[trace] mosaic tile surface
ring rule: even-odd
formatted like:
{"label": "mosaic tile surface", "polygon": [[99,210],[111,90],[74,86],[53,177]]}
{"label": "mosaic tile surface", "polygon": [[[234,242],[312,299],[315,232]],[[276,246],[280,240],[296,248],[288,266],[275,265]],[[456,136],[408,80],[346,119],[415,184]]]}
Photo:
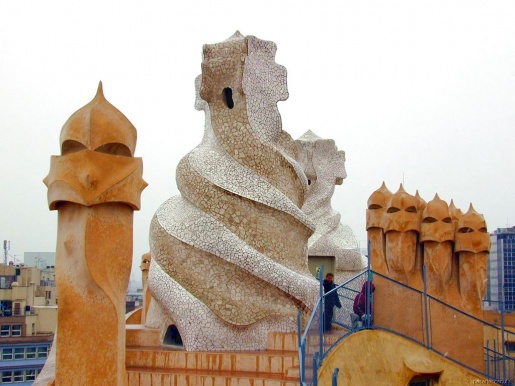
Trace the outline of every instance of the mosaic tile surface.
{"label": "mosaic tile surface", "polygon": [[300,165],[296,161],[296,144],[282,128],[277,102],[288,97],[285,68],[275,63],[276,44],[250,36],[245,37],[237,33],[224,42],[205,46],[203,51],[202,74],[196,80],[197,97],[195,107],[205,113],[204,137],[201,143],[180,161],[176,174],[180,196],[170,198],[158,209],[151,224],[150,237],[152,259],[148,278],[153,300],[146,319],[147,326],[165,330],[171,322],[178,326],[186,350],[246,350],[265,349],[268,331],[296,331],[297,310],[304,310],[304,317],[310,313],[316,301],[318,286],[307,267],[307,244],[315,226],[301,209],[307,189],[307,180]]}
{"label": "mosaic tile surface", "polygon": [[331,201],[336,185],[341,185],[346,177],[345,162],[345,153],[336,147],[334,140],[320,138],[309,129],[303,136],[296,140],[298,151],[298,159],[308,179],[308,191],[305,202],[302,208],[309,218],[316,226],[316,232],[309,238],[308,251],[309,256],[335,256],[335,282],[341,283],[355,275],[367,267],[366,257],[361,254],[358,243],[350,227],[340,222],[341,214],[331,208]]}

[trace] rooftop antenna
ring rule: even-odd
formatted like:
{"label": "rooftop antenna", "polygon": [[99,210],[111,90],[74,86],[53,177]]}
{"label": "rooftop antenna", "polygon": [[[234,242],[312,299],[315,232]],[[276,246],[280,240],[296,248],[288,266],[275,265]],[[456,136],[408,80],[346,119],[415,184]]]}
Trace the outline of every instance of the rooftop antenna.
{"label": "rooftop antenna", "polygon": [[4,240],[4,264],[7,265],[8,252],[10,248],[10,241],[6,240]]}

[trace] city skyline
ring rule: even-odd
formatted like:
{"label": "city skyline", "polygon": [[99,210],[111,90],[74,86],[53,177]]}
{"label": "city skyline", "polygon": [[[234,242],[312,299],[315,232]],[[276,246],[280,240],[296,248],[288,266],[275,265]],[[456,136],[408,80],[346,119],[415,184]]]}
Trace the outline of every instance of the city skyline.
{"label": "city skyline", "polygon": [[153,214],[161,203],[178,192],[175,182],[175,168],[182,157],[200,143],[204,129],[204,114],[194,109],[194,79],[200,72],[202,45],[227,39],[235,30],[278,43],[276,61],[288,70],[289,100],[278,104],[284,129],[295,139],[310,129],[322,138],[333,138],[338,148],[346,152],[347,179],[334,191],[333,208],[342,214],[342,222],[352,228],[362,248],[366,242],[365,215],[367,197],[384,182],[393,193],[401,182],[411,195],[418,191],[427,202],[436,194],[466,212],[471,201],[477,211],[485,216],[489,231],[514,224],[515,214],[510,167],[514,162],[513,147],[515,119],[515,24],[515,5],[509,2],[422,2],[396,1],[386,4],[376,1],[365,4],[343,2],[334,7],[300,2],[262,2],[254,7],[231,2],[212,4],[204,0],[176,6],[161,1],[149,6],[136,3],[103,3],[94,1],[82,6],[64,7],[56,3],[23,2],[0,5],[0,131],[4,159],[1,170],[4,184],[0,198],[3,219],[0,229],[0,240],[10,240],[10,254],[19,258],[27,251],[55,251],[58,213],[48,211],[43,180],[50,168],[50,156],[59,154],[59,132],[70,115],[93,99],[99,81],[103,82],[105,97],[125,115],[138,130],[137,157],[143,157],[143,177],[150,185],[142,192],[142,210],[135,213],[133,273],[138,273],[141,254],[148,251],[148,228]]}

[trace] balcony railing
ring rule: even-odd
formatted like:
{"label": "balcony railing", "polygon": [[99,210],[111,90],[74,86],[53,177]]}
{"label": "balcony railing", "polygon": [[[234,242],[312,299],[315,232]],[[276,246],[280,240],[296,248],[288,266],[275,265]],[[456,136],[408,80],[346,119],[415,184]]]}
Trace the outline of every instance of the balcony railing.
{"label": "balcony railing", "polygon": [[26,316],[30,316],[37,315],[34,309],[28,310],[22,310],[14,309],[16,310],[8,309],[3,309],[5,310],[0,310],[0,317],[10,317],[17,316],[15,317]]}

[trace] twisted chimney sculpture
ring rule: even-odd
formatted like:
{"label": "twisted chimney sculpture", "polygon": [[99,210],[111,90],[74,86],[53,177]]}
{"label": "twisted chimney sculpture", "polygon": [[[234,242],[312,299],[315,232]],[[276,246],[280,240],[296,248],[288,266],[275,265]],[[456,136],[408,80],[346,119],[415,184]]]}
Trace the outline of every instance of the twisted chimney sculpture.
{"label": "twisted chimney sculpture", "polygon": [[[367,258],[361,254],[358,243],[350,227],[340,222],[341,214],[332,208],[331,201],[336,185],[341,185],[347,176],[345,168],[345,152],[336,147],[334,140],[320,138],[310,130],[296,140],[298,151],[298,159],[308,179],[308,191],[302,209],[316,226],[316,232],[309,238],[308,247],[309,256],[334,256],[334,274],[336,283],[342,283],[367,268]],[[327,266],[324,272],[328,272]]]}
{"label": "twisted chimney sculpture", "polygon": [[268,332],[295,331],[298,309],[306,316],[311,312],[317,298],[317,283],[307,269],[307,242],[315,227],[301,210],[308,182],[296,158],[296,144],[282,128],[277,102],[287,98],[286,69],[275,62],[276,44],[249,36],[245,37],[237,32],[225,42],[203,46],[202,75],[196,79],[197,94],[196,108],[205,112],[205,131],[203,141],[182,159],[177,167],[176,178],[181,196],[173,197],[162,204],[153,218],[150,231],[151,261],[148,277],[149,288],[153,297],[146,319],[147,327],[162,328],[162,336],[171,324],[177,327],[186,350],[252,350],[265,348]]}

